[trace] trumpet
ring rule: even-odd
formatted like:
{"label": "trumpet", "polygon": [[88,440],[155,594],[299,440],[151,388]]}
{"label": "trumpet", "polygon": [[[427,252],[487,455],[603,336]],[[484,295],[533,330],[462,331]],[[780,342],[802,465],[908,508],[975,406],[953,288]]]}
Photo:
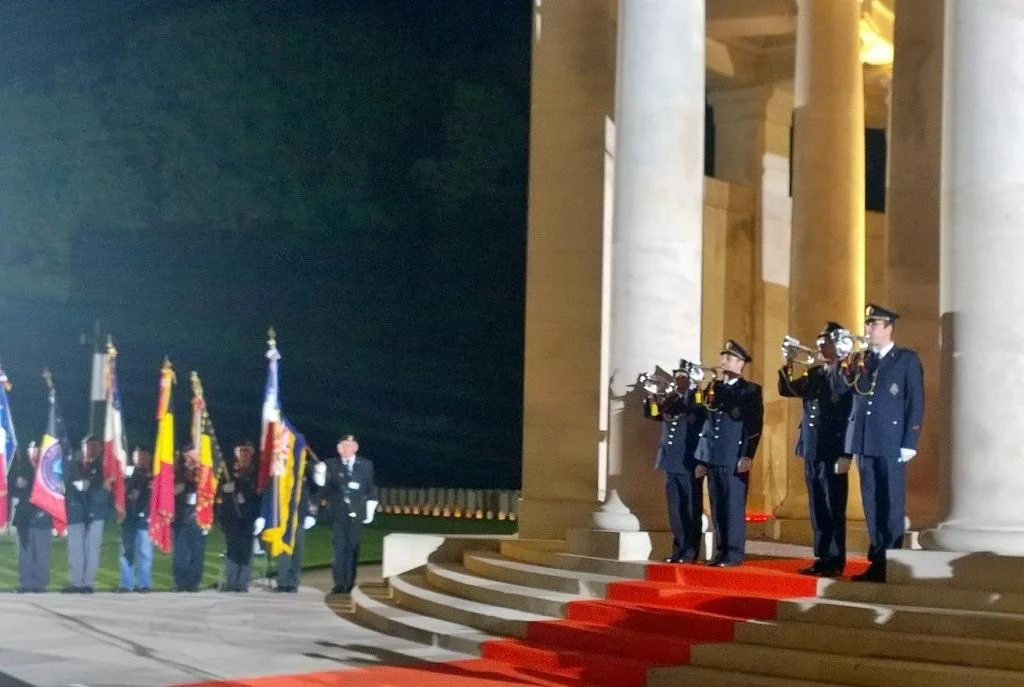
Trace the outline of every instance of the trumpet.
{"label": "trumpet", "polygon": [[648,396],[665,396],[676,392],[676,385],[674,379],[667,378],[656,373],[641,373],[638,375],[637,384]]}
{"label": "trumpet", "polygon": [[818,363],[818,352],[800,343],[798,339],[787,334],[783,340],[781,346],[781,351],[783,358],[786,363],[794,363],[809,367]]}
{"label": "trumpet", "polygon": [[853,335],[848,329],[839,329],[832,331],[829,335],[831,340],[834,345],[839,358],[845,358],[853,354],[863,353],[868,349],[869,341],[867,336],[861,336]]}

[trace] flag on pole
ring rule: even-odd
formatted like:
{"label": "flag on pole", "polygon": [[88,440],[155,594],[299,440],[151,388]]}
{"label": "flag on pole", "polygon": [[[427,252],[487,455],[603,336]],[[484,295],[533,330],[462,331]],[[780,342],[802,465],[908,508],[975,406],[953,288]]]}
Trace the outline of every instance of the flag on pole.
{"label": "flag on pole", "polygon": [[104,429],[103,473],[105,481],[110,483],[118,522],[123,521],[125,514],[125,484],[124,477],[128,459],[127,444],[123,426],[122,404],[116,368],[117,351],[112,341],[108,338],[104,360],[104,383],[106,403]]}
{"label": "flag on pole", "polygon": [[46,431],[40,443],[40,456],[32,491],[30,497],[30,502],[51,516],[54,528],[58,534],[64,534],[67,529],[67,521],[64,491],[64,466],[69,454],[67,448],[69,444],[63,418],[57,402],[55,388],[49,370],[44,370],[43,376],[48,388],[48,417]]}
{"label": "flag on pole", "polygon": [[157,415],[158,428],[153,460],[153,473],[151,494],[149,531],[152,540],[163,553],[170,553],[172,546],[172,524],[175,513],[174,472],[174,423],[172,401],[172,392],[176,379],[170,359],[165,358],[161,370]]}
{"label": "flag on pole", "polygon": [[98,434],[97,425],[97,416],[104,411],[107,401],[106,377],[107,369],[107,357],[100,347],[100,323],[97,319],[94,323],[94,330],[92,336],[93,350],[91,370],[90,399],[90,407],[88,436],[92,437]]}
{"label": "flag on pole", "polygon": [[299,521],[301,496],[307,457],[307,445],[304,438],[285,418],[281,418],[275,452],[275,460],[280,461],[280,473],[272,476],[272,486],[265,495],[261,503],[261,516],[265,519],[266,525],[260,536],[267,545],[268,554],[273,557],[283,554],[291,555],[294,550],[295,539],[301,525]]}
{"label": "flag on pole", "polygon": [[272,327],[268,332],[268,350],[265,356],[268,362],[268,369],[262,413],[262,422],[260,446],[261,450],[257,486],[257,490],[262,494],[271,484],[271,479],[276,470],[280,472],[281,467],[275,465],[275,448],[278,432],[281,422],[281,413],[278,372],[280,356],[276,346],[276,333]]}
{"label": "flag on pole", "polygon": [[214,506],[217,488],[217,479],[224,459],[215,435],[212,420],[208,411],[201,382],[197,373],[193,370],[191,377],[193,393],[191,434],[193,443],[199,455],[199,466],[197,476],[197,503],[196,514],[197,524],[206,531],[212,527],[214,519]]}
{"label": "flag on pole", "polygon": [[7,393],[11,389],[11,385],[5,372],[0,367],[0,530],[6,528],[11,520],[8,505],[8,492],[7,475],[14,458],[17,447],[17,441]]}

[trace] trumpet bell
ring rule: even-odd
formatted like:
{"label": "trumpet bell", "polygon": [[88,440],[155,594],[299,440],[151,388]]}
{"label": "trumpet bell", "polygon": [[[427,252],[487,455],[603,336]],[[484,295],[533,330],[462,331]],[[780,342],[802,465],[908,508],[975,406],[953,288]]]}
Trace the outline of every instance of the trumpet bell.
{"label": "trumpet bell", "polygon": [[672,394],[675,390],[675,382],[655,374],[641,373],[638,377],[637,383],[646,394],[651,396]]}
{"label": "trumpet bell", "polygon": [[839,357],[846,357],[855,352],[860,352],[867,349],[869,343],[868,337],[853,335],[849,330],[843,329],[837,329],[829,334]]}
{"label": "trumpet bell", "polygon": [[809,367],[818,363],[818,352],[800,343],[798,339],[787,334],[783,340],[781,346],[781,352],[783,359],[786,363],[794,363]]}

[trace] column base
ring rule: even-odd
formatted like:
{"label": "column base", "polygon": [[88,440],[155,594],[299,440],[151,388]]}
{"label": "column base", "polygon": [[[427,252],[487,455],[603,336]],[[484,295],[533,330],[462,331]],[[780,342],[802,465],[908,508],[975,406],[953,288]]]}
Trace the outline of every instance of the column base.
{"label": "column base", "polygon": [[571,529],[566,534],[566,552],[575,555],[626,561],[645,561],[664,558],[670,555],[673,538],[671,532],[628,532],[588,529]]}
{"label": "column base", "polygon": [[887,582],[894,584],[919,585],[941,585],[960,589],[981,590],[994,593],[1024,593],[1024,557],[999,555],[991,552],[963,552],[920,550],[895,550],[887,552]]}
{"label": "column base", "polygon": [[592,514],[592,522],[598,529],[621,532],[640,532],[640,521],[621,500],[617,490],[613,489],[608,492],[605,502]]}
{"label": "column base", "polygon": [[568,529],[588,526],[591,521],[597,500],[547,499],[521,498],[518,505],[518,535],[523,539],[563,540]]}
{"label": "column base", "polygon": [[951,523],[945,523],[921,533],[921,542],[925,549],[952,552],[989,553],[1007,556],[1024,556],[1024,529],[1001,529],[965,526]]}

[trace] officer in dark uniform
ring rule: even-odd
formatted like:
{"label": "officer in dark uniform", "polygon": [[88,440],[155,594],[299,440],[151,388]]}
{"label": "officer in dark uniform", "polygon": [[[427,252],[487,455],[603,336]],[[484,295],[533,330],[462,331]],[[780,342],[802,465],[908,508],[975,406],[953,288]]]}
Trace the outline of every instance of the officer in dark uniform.
{"label": "officer in dark uniform", "polygon": [[45,591],[50,582],[50,557],[52,546],[52,536],[53,522],[50,515],[30,502],[31,494],[39,459],[39,449],[33,441],[28,448],[27,453],[29,460],[16,462],[12,468],[10,494],[14,508],[12,523],[17,529],[18,541],[19,585],[16,590],[20,593],[34,592],[40,593]]}
{"label": "officer in dark uniform", "polygon": [[175,512],[173,524],[173,539],[172,570],[176,591],[197,592],[203,576],[206,534],[198,524],[196,515],[197,505],[197,473],[199,465],[199,454],[193,445],[187,445],[175,465]]}
{"label": "officer in dark uniform", "polygon": [[702,514],[703,480],[696,477],[694,472],[698,464],[695,455],[704,418],[704,408],[695,401],[695,385],[691,385],[686,362],[681,360],[680,368],[673,371],[676,389],[672,394],[649,396],[644,401],[644,417],[663,423],[655,466],[665,473],[668,516],[673,535],[672,553],[665,561],[672,563],[694,563],[699,557]]}
{"label": "officer in dark uniform", "polygon": [[709,566],[732,567],[742,564],[745,548],[745,508],[750,469],[759,443],[763,424],[763,400],[761,386],[742,378],[744,367],[753,359],[742,346],[730,339],[725,342],[721,352],[722,379],[713,381],[703,394],[706,417],[695,457],[700,464],[694,472],[698,479],[708,474],[711,508],[716,536],[716,553]]}
{"label": "officer in dark uniform", "polygon": [[225,474],[218,484],[215,511],[216,519],[225,535],[226,553],[224,564],[225,578],[220,590],[228,592],[247,592],[251,578],[254,535],[254,524],[258,515],[257,474],[257,464],[253,459],[255,452],[253,444],[247,441],[235,447],[232,461],[224,467]]}
{"label": "officer in dark uniform", "polygon": [[[918,354],[912,350],[895,346],[893,335],[898,313],[870,303],[865,310],[865,328],[870,350],[843,360],[832,379],[835,391],[852,395],[852,405],[845,437],[845,452],[857,458],[863,505],[871,542],[868,554],[870,565],[865,573],[854,576],[854,580],[884,582],[886,569],[886,550],[901,548],[905,529],[905,481],[906,465],[915,455],[924,413],[924,393],[923,368]],[[849,460],[840,460],[840,470],[849,470]]]}
{"label": "officer in dark uniform", "polygon": [[355,584],[359,547],[363,526],[372,522],[378,502],[377,490],[372,462],[357,455],[359,446],[356,437],[350,434],[341,437],[337,445],[338,456],[326,460],[325,490],[329,505],[333,527],[332,542],[334,556],[333,565],[334,586],[331,593],[349,593]]}
{"label": "officer in dark uniform", "polygon": [[131,454],[131,464],[126,467],[125,476],[125,518],[121,524],[122,542],[122,554],[120,564],[120,583],[116,591],[123,593],[134,591],[147,594],[152,588],[153,545],[149,533],[149,517],[152,486],[152,455],[137,448]]}
{"label": "officer in dark uniform", "polygon": [[102,444],[92,436],[83,440],[79,458],[71,461],[66,478],[65,505],[68,518],[68,534],[67,541],[70,576],[70,586],[62,591],[68,593],[93,593],[96,576],[98,572],[104,526],[112,510],[111,484],[104,481],[102,466]]}
{"label": "officer in dark uniform", "polygon": [[838,364],[832,333],[844,329],[839,323],[829,321],[817,337],[818,363],[799,374],[795,373],[792,360],[788,358],[778,374],[778,390],[781,397],[802,398],[803,411],[795,453],[803,459],[815,558],[812,565],[799,571],[803,574],[826,577],[840,576],[846,564],[846,511],[848,496],[848,473],[837,473],[836,466],[840,457],[850,458],[844,451],[844,439],[851,403],[850,394],[838,394],[832,389],[831,376]]}
{"label": "officer in dark uniform", "polygon": [[326,465],[322,462],[313,463],[311,460],[306,467],[298,508],[298,524],[291,554],[281,554],[277,559],[278,581],[274,591],[279,592],[296,593],[300,584],[305,532],[316,524],[317,516],[319,511],[320,489],[326,482]]}

